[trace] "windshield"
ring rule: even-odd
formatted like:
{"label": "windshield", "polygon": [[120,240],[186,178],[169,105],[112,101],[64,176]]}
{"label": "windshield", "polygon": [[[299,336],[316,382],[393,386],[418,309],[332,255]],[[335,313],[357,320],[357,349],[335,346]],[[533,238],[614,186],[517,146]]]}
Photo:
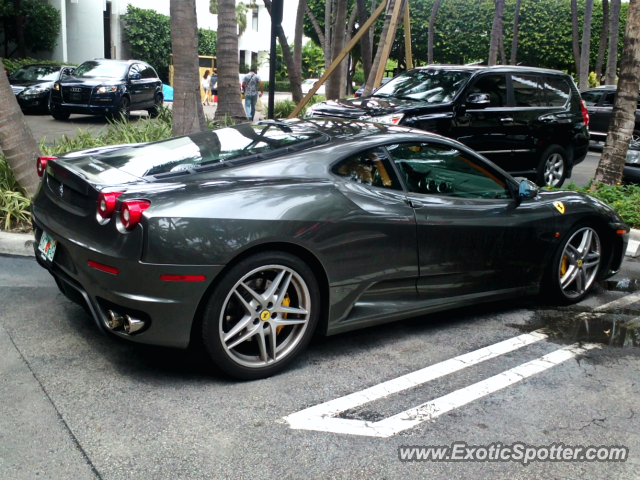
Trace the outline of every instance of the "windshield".
{"label": "windshield", "polygon": [[74,70],[74,76],[81,77],[103,77],[107,78],[120,79],[124,78],[128,65],[120,63],[102,63],[94,61],[86,61]]}
{"label": "windshield", "polygon": [[53,66],[28,66],[20,69],[12,75],[11,79],[15,81],[52,81],[56,80],[61,67]]}
{"label": "windshield", "polygon": [[154,143],[141,147],[134,147],[99,156],[97,159],[109,165],[139,177],[179,171],[197,166],[222,162],[255,154],[268,152],[288,146],[323,137],[320,133],[293,125],[253,124],[244,123],[236,126],[211,131],[207,131]]}
{"label": "windshield", "polygon": [[393,79],[375,91],[374,96],[402,98],[425,101],[429,103],[444,103],[452,101],[457,92],[463,87],[473,72],[469,71],[460,71],[436,69],[420,69],[406,72]]}

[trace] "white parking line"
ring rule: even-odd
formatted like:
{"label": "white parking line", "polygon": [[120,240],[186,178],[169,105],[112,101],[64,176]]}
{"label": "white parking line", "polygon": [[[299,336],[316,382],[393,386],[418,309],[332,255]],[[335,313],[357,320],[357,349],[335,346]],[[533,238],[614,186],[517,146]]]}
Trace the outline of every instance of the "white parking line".
{"label": "white parking line", "polygon": [[603,305],[601,305],[593,309],[594,312],[600,312],[611,309],[621,308],[640,301],[640,293],[635,293],[633,294],[629,294]]}

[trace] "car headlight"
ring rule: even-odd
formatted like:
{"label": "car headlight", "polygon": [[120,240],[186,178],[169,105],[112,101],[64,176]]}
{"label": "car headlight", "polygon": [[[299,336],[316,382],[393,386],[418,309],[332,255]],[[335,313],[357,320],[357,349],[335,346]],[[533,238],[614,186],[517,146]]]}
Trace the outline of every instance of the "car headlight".
{"label": "car headlight", "polygon": [[640,164],[640,150],[633,150],[629,149],[627,153],[626,158],[626,164]]}
{"label": "car headlight", "polygon": [[380,124],[398,125],[404,116],[404,114],[389,114],[391,115],[376,116],[370,117],[368,120],[373,122],[382,123]]}
{"label": "car headlight", "polygon": [[28,88],[22,91],[20,95],[38,95],[46,92],[50,90],[50,87],[44,87],[40,86],[38,87],[34,87]]}
{"label": "car headlight", "polygon": [[56,83],[55,83],[53,87],[54,90],[59,91],[60,89],[60,84]]}
{"label": "car headlight", "polygon": [[116,86],[101,86],[97,88],[97,93],[107,93],[114,92],[116,91],[118,87]]}

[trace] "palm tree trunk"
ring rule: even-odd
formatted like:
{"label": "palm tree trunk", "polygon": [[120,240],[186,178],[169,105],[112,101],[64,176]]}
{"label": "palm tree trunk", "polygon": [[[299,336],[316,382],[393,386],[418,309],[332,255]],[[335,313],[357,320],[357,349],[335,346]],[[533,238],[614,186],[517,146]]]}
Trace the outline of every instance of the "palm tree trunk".
{"label": "palm tree trunk", "polygon": [[172,136],[176,136],[194,133],[205,130],[207,127],[201,102],[198,54],[197,22],[195,0],[170,0],[170,21],[172,48],[174,63],[174,91]]}
{"label": "palm tree trunk", "polygon": [[590,42],[591,44],[591,22],[593,6],[593,0],[586,0],[584,17],[581,54],[579,76],[579,83],[580,89],[585,89],[589,88],[588,78],[589,74]]}
{"label": "palm tree trunk", "polygon": [[496,65],[499,48],[500,37],[502,36],[502,20],[505,4],[505,0],[495,0],[495,8],[491,36],[489,53],[488,64],[490,66]]}
{"label": "palm tree trunk", "polygon": [[[388,0],[388,5],[387,3],[385,20],[381,34],[380,41],[376,50],[376,55],[372,64],[371,72],[367,78],[362,96],[367,96],[371,94],[377,74],[380,68],[386,69],[386,64],[381,66],[381,58],[383,54],[384,44],[388,35],[389,30],[392,17],[392,13],[395,8],[395,3],[403,0]],[[375,28],[372,24],[371,29]]]}
{"label": "palm tree trunk", "polygon": [[293,101],[297,103],[302,100],[301,81],[302,83],[302,55],[303,27],[305,11],[307,6],[307,0],[299,0],[294,33],[293,64],[298,82],[298,86],[300,86],[300,98],[298,101],[295,95],[293,95]]}
{"label": "palm tree trunk", "polygon": [[35,193],[40,181],[35,168],[36,159],[41,153],[30,129],[25,120],[12,89],[4,72],[4,68],[0,58],[0,105],[3,105],[0,109],[0,147],[19,185],[32,197]]}
{"label": "palm tree trunk", "polygon": [[500,54],[501,62],[502,65],[506,65],[506,57],[504,45],[504,36],[501,27],[501,33],[499,37],[499,50]]}
{"label": "palm tree trunk", "polygon": [[229,118],[236,122],[242,122],[247,120],[246,112],[241,102],[239,80],[238,38],[237,31],[237,24],[235,10],[235,0],[219,0],[218,11],[217,67],[218,80],[218,104],[215,115],[216,120]]}
{"label": "palm tree trunk", "polygon": [[601,35],[595,69],[598,84],[601,84],[603,62],[604,60],[604,56],[607,44],[607,39],[609,31],[609,5],[608,0],[602,0],[603,17]]}
{"label": "palm tree trunk", "polygon": [[325,30],[324,34],[325,40],[324,48],[325,64],[325,70],[328,69],[331,63],[331,29],[332,7],[335,0],[325,0]]}
{"label": "palm tree trunk", "polygon": [[580,54],[579,35],[578,30],[577,7],[577,0],[571,0],[572,29],[572,47],[575,65],[576,67],[576,73],[580,73]]}
{"label": "palm tree trunk", "polygon": [[513,35],[512,46],[510,56],[510,65],[516,65],[517,52],[518,42],[519,18],[520,7],[521,5],[521,0],[516,0],[514,19]]}
{"label": "palm tree trunk", "polygon": [[428,64],[433,64],[434,62],[433,48],[434,40],[434,33],[435,21],[440,4],[442,0],[435,0],[431,13],[430,17],[428,33]]}
{"label": "palm tree trunk", "polygon": [[617,92],[606,142],[603,151],[594,179],[596,186],[600,183],[614,185],[621,182],[628,146],[634,129],[640,79],[640,0],[630,0],[628,10],[620,68],[620,73]]}
{"label": "palm tree trunk", "polygon": [[[338,0],[335,2],[334,21],[332,31],[331,48],[332,52],[331,61],[335,60],[343,49],[345,44],[345,29],[348,0]],[[326,99],[336,99],[344,96],[344,90],[345,80],[343,66],[343,62],[338,69],[337,67],[327,80],[326,85]]]}
{"label": "palm tree trunk", "polygon": [[615,85],[616,81],[616,73],[618,50],[619,22],[619,17],[621,4],[621,0],[611,0],[611,12],[609,34],[609,39],[608,54],[606,72],[606,85]]}
{"label": "palm tree trunk", "polygon": [[325,39],[324,34],[321,29],[315,16],[309,6],[307,1],[306,8],[306,12],[315,30],[321,45],[323,52],[325,51]]}
{"label": "palm tree trunk", "polygon": [[[370,35],[366,34],[361,38],[361,52],[364,75],[365,80],[369,76],[372,62],[372,48]],[[358,18],[358,22],[361,27],[364,24],[368,18],[366,7],[366,0],[356,0],[356,6]]]}

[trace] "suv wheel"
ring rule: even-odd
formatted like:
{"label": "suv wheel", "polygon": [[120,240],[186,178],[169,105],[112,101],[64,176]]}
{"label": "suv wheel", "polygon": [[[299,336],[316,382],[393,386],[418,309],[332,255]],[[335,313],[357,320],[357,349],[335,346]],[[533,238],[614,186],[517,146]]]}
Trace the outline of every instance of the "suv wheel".
{"label": "suv wheel", "polygon": [[538,186],[543,187],[548,186],[557,188],[561,187],[565,180],[568,168],[566,151],[561,147],[557,145],[550,145],[542,154],[537,169],[537,175],[536,182]]}
{"label": "suv wheel", "polygon": [[56,110],[52,110],[51,113],[52,117],[57,120],[68,120],[70,116],[70,112]]}
{"label": "suv wheel", "polygon": [[130,100],[126,97],[122,97],[118,104],[118,108],[114,116],[115,119],[118,120],[128,121],[130,117]]}
{"label": "suv wheel", "polygon": [[636,143],[636,144],[640,143],[640,130],[634,130],[632,134],[631,141],[631,143]]}
{"label": "suv wheel", "polygon": [[163,98],[162,94],[158,93],[157,93],[154,98],[154,107],[148,110],[149,115],[153,118],[157,117],[163,104]]}

